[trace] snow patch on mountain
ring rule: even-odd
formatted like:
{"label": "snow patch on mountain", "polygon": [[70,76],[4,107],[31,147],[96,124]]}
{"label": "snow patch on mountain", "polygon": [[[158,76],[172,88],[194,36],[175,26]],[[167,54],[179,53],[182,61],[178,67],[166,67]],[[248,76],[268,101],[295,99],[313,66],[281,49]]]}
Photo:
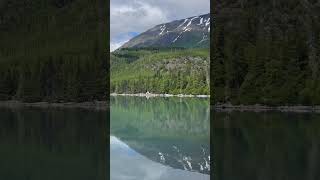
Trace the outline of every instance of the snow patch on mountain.
{"label": "snow patch on mountain", "polygon": [[177,41],[180,36],[181,36],[183,32],[182,32],[171,42],[173,43]]}
{"label": "snow patch on mountain", "polygon": [[176,29],[177,29],[185,24],[189,19],[185,19],[183,23],[179,25]]}
{"label": "snow patch on mountain", "polygon": [[200,18],[198,17],[193,17],[189,22],[183,29],[184,30],[189,27],[192,23],[193,20],[197,18]]}
{"label": "snow patch on mountain", "polygon": [[164,25],[160,26],[160,28],[161,32],[159,34],[160,36],[164,34],[163,33],[166,29],[166,25]]}
{"label": "snow patch on mountain", "polygon": [[203,18],[201,18],[199,24],[196,25],[202,25],[203,21]]}
{"label": "snow patch on mountain", "polygon": [[209,17],[206,21],[205,27],[206,26],[210,25],[210,19]]}
{"label": "snow patch on mountain", "polygon": [[199,44],[207,40],[208,40],[208,36],[203,33],[202,41],[201,39],[197,44]]}

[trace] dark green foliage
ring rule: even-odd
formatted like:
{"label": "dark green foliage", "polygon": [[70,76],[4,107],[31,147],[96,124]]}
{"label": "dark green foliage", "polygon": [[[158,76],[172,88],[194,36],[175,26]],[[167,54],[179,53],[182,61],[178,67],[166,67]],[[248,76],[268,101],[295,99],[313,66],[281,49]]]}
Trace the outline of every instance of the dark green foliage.
{"label": "dark green foliage", "polygon": [[0,66],[0,100],[8,100],[12,97],[11,96],[15,94],[17,87],[17,78],[15,75],[15,70],[7,68],[7,65],[3,64],[3,66]]}
{"label": "dark green foliage", "polygon": [[45,58],[32,61],[32,60],[26,62],[12,63],[8,63],[0,62],[2,68],[0,70],[0,78],[1,84],[0,96],[1,100],[8,100],[12,99],[21,100],[28,102],[47,101],[82,101],[103,100],[106,96],[106,86],[107,88],[106,79],[107,73],[101,62],[97,62],[91,57],[86,57],[80,56],[76,57],[72,56],[68,57],[64,58],[60,57],[56,59],[52,57],[45,57]]}
{"label": "dark green foliage", "polygon": [[182,49],[176,48],[172,49],[168,48],[159,49],[153,48],[150,49],[144,48],[142,49],[122,49],[112,53],[111,56],[111,92],[122,93],[144,93],[148,91],[152,93],[171,94],[209,94],[209,49]]}
{"label": "dark green foliage", "polygon": [[37,0],[33,1],[25,0],[20,1],[4,0],[0,6],[0,40],[0,100],[21,100],[27,102],[50,101],[50,102],[83,101],[101,100],[106,98],[107,90],[107,60],[105,52],[107,48],[106,35],[107,21],[101,10],[105,2],[100,0],[88,1],[90,0],[53,0],[41,1]]}
{"label": "dark green foliage", "polygon": [[213,26],[215,26],[212,37],[212,60],[211,69],[214,103],[251,104],[282,105],[293,105],[297,104],[312,105],[320,104],[319,89],[320,85],[319,62],[320,55],[319,36],[320,38],[319,4],[311,4],[313,2],[294,0],[267,1],[263,2],[252,0],[250,1],[227,1],[219,2],[214,14],[215,20]]}

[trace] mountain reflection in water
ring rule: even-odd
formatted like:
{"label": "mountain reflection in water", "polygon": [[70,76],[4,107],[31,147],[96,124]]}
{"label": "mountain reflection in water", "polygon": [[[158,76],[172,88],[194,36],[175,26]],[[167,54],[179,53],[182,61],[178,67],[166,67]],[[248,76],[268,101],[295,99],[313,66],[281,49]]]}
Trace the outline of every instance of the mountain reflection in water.
{"label": "mountain reflection in water", "polygon": [[110,138],[111,146],[111,180],[124,179],[199,179],[209,179],[210,167],[209,130],[209,103],[207,99],[187,98],[154,98],[148,99],[140,97],[111,97],[111,134]]}
{"label": "mountain reflection in water", "polygon": [[221,112],[211,113],[212,122],[214,128],[212,133],[214,150],[213,149],[214,163],[214,179],[225,180],[256,180],[260,179],[271,180],[316,180],[320,179],[320,118],[320,114],[306,113],[292,113],[270,112],[263,113],[247,112],[235,112],[227,113]]}
{"label": "mountain reflection in water", "polygon": [[89,180],[97,180],[106,179],[107,155],[106,133],[108,111],[95,111],[78,109],[32,108],[18,108],[0,108],[0,179],[3,180]]}

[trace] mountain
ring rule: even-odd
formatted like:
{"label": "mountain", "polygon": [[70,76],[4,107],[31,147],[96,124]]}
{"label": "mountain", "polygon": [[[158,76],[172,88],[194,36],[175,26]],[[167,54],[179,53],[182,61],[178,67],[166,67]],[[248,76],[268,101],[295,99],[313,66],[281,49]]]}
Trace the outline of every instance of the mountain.
{"label": "mountain", "polygon": [[182,47],[186,48],[203,47],[209,47],[210,31],[210,14],[203,15],[191,17],[185,19],[177,20],[167,23],[158,25],[146,31],[135,37],[121,47],[119,48],[130,48],[153,47]]}
{"label": "mountain", "polygon": [[149,30],[135,37],[118,49],[110,54],[110,79],[111,81],[110,92],[115,93],[136,93],[147,92],[163,94],[209,94],[209,71],[210,54],[209,50],[210,18],[210,14],[196,16],[164,24],[160,24]]}

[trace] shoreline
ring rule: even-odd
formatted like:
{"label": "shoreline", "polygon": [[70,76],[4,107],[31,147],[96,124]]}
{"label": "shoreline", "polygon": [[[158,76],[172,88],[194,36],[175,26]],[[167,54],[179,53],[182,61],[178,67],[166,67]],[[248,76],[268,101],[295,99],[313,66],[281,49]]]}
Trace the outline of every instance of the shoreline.
{"label": "shoreline", "polygon": [[272,111],[279,112],[287,112],[306,113],[320,113],[320,106],[313,106],[295,105],[289,106],[285,105],[281,106],[269,106],[257,104],[258,105],[239,105],[223,104],[220,104],[216,105],[212,105],[213,109],[218,112],[233,112],[231,111],[240,112],[268,112]]}
{"label": "shoreline", "polygon": [[[217,104],[215,105],[211,105],[214,111],[219,112],[268,112],[272,111],[277,112],[285,112],[308,113],[320,113],[320,105],[314,106],[295,105],[289,106],[285,105],[281,106],[268,106],[259,104],[253,105],[243,105],[221,104]],[[60,102],[56,103],[44,102],[38,102],[30,103],[14,100],[10,100],[6,101],[0,101],[0,107],[13,108],[35,107],[36,108],[67,108],[72,109],[70,108],[90,109],[104,111],[108,110],[110,104],[106,101],[102,101],[80,102]],[[110,94],[110,96],[131,96],[151,98],[152,97],[178,97],[185,98],[189,97],[208,98],[211,96],[203,95],[180,95],[158,94],[151,94],[139,93],[137,94]]]}
{"label": "shoreline", "polygon": [[6,101],[0,101],[0,107],[13,108],[23,108],[27,107],[36,108],[69,108],[90,109],[104,111],[104,110],[108,110],[109,104],[107,101],[102,101],[82,102],[78,102],[80,103],[74,102],[64,102],[58,103],[42,102],[38,102],[30,103],[19,101],[13,100],[10,100]]}
{"label": "shoreline", "polygon": [[196,98],[194,97],[199,98],[210,98],[210,95],[197,95],[177,94],[178,95],[170,94],[161,94],[145,93],[137,93],[133,94],[121,93],[122,94],[115,93],[111,93],[110,96],[126,96],[143,97],[149,98],[156,97],[174,97],[187,98],[189,97]]}

